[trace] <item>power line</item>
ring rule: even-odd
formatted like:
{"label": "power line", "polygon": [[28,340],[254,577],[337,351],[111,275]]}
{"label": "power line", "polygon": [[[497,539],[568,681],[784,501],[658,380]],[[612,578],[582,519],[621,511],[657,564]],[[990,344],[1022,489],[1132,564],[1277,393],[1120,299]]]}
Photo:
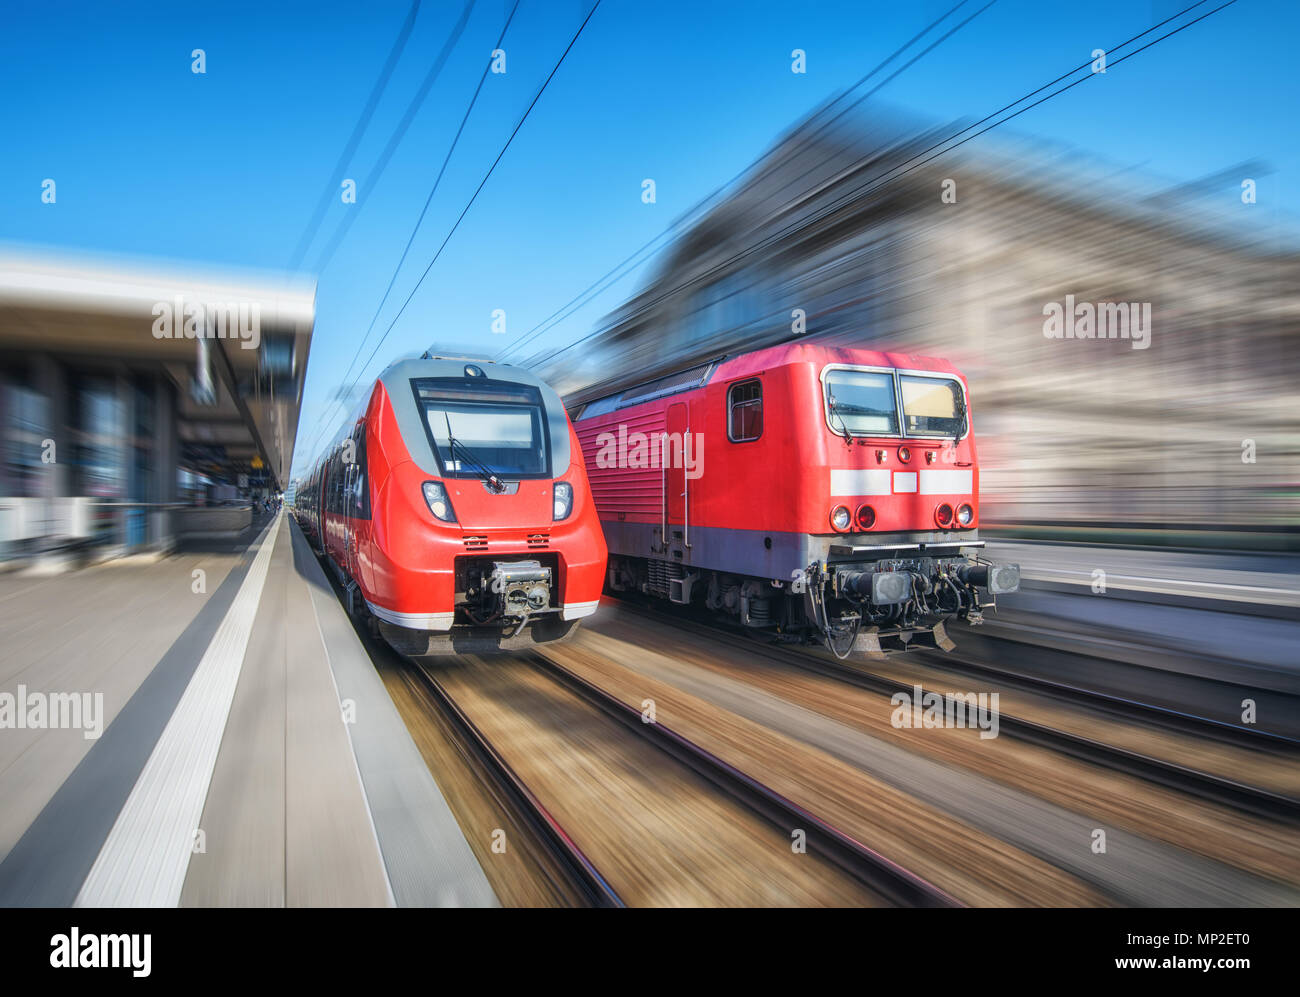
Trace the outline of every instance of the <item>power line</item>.
{"label": "power line", "polygon": [[412,99],[371,172],[364,182],[364,195],[346,213],[329,244],[324,248],[314,267],[318,274],[324,270],[359,215],[366,200],[377,185],[402,140],[419,111],[450,56],[463,34],[476,0],[467,0],[443,47]]}
{"label": "power line", "polygon": [[349,392],[376,354],[413,298],[482,190],[556,73],[575,44],[600,4],[600,0],[596,0],[588,13],[518,122],[490,167],[439,247],[367,359],[353,384],[347,388]]}
{"label": "power line", "polygon": [[[351,383],[341,391],[340,396],[336,401],[342,400],[344,404],[369,365],[426,278],[491,176],[551,81],[554,77],[600,5],[600,0],[596,0],[526,109],[441,244],[381,337]],[[321,426],[325,426],[325,417],[322,416]]]}
{"label": "power line", "polygon": [[[643,312],[674,294],[715,275],[743,259],[765,249],[799,227],[815,223],[854,200],[859,200],[902,176],[1096,75],[1090,73],[974,133],[912,166],[908,165],[994,117],[1051,87],[1092,64],[1090,60],[964,128],[840,196],[808,217],[791,223],[743,250],[639,305],[638,311]],[[1233,4],[1237,0],[1229,1],[1172,30],[1118,59],[1108,62],[1108,66],[1116,65]],[[1109,50],[1117,51],[1207,2],[1200,0]],[[605,330],[598,329],[567,345],[554,350],[533,362],[539,366],[599,335]],[[854,165],[847,167],[828,183],[857,170],[866,160],[858,160]],[[907,166],[898,176],[888,176]]]}
{"label": "power line", "polygon": [[[475,91],[445,156],[442,164],[374,315],[340,382],[346,382],[360,356],[408,255],[416,235],[424,219],[481,91],[492,64],[493,56],[489,55]],[[342,404],[346,408],[347,400],[346,396],[336,399],[327,406],[312,442],[313,450],[323,428],[327,423],[326,418],[332,411],[334,403]],[[515,0],[494,46],[494,51],[500,48],[519,5],[519,0]]]}
{"label": "power line", "polygon": [[348,163],[352,158],[385,90],[390,78],[410,36],[420,7],[420,0],[414,0],[383,67],[348,141],[345,145],[333,171],[328,178],[312,216],[302,234],[290,262],[290,270],[297,272],[318,231],[332,198],[339,187]]}
{"label": "power line", "polygon": [[[495,358],[500,359],[531,342],[573,314],[639,264],[656,244],[702,214],[721,195],[748,173],[751,167],[746,167],[711,193],[692,209],[676,219],[672,224],[560,308],[498,352]],[[834,106],[871,79],[937,26],[966,4],[968,0],[961,1],[938,17],[853,84],[813,113],[812,119],[830,112]],[[834,122],[864,101],[992,5],[996,0],[990,2],[951,29],[893,74],[829,119],[821,123],[810,137],[814,138],[830,128]],[[762,168],[755,180],[759,181],[778,169],[795,154],[791,153],[781,159]]]}
{"label": "power line", "polygon": [[[442,49],[414,95],[371,172],[364,182],[366,195],[376,187],[388,164],[423,104],[450,55],[462,36],[476,0],[467,0]],[[354,205],[354,210],[347,212],[334,236],[317,261],[316,269],[319,273],[325,268],[351,227],[365,202],[363,198]],[[314,450],[335,403],[342,401],[346,409],[346,398],[337,398],[328,403],[310,445],[310,451]],[[333,187],[326,191],[327,198],[333,195]]]}
{"label": "power line", "polygon": [[[400,271],[406,260],[417,233],[420,228],[483,87],[494,59],[490,54],[477,86],[446,154],[436,177],[379,304],[355,353],[341,381],[346,381],[362,351],[388,299]],[[515,0],[494,46],[493,51],[500,49],[519,5],[519,0]]]}

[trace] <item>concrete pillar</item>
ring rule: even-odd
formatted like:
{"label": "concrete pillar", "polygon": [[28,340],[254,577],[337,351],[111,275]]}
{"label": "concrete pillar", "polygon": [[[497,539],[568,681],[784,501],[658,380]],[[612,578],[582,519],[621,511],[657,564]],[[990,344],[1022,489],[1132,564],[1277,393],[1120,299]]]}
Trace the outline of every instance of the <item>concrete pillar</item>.
{"label": "concrete pillar", "polygon": [[46,414],[43,439],[52,439],[55,444],[55,463],[44,465],[39,495],[43,498],[50,499],[71,495],[71,472],[73,449],[70,403],[66,371],[51,355],[41,354],[32,359],[33,383],[46,402]]}
{"label": "concrete pillar", "polygon": [[4,448],[4,453],[0,455],[0,498],[17,495],[17,483],[10,469],[8,449],[11,445],[7,435],[12,430],[16,417],[14,410],[12,382],[7,377],[0,375],[0,447]]}
{"label": "concrete pillar", "polygon": [[[154,382],[154,449],[152,455],[152,466],[155,479],[153,491],[156,502],[163,504],[175,502],[177,497],[177,480],[179,453],[179,439],[174,388],[167,376],[159,375]],[[163,550],[170,550],[175,544],[175,516],[171,510],[158,510],[154,516],[152,542]]]}

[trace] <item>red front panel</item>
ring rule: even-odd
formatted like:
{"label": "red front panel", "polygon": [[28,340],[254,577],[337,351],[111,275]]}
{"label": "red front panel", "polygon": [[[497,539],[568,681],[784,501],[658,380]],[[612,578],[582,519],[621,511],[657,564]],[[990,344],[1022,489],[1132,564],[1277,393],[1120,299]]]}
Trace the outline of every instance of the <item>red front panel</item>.
{"label": "red front panel", "polygon": [[[954,444],[940,439],[881,437],[846,439],[828,426],[820,373],[829,363],[930,371],[965,382],[945,361],[930,358],[799,345],[756,352],[720,364],[707,386],[580,421],[577,426],[602,521],[650,524],[689,520],[689,526],[831,535],[831,510],[842,503],[853,513],[865,503],[875,512],[871,533],[936,531],[935,508],[946,501],[954,510],[966,502],[976,511],[971,527],[978,525],[978,467],[972,434]],[[733,441],[728,435],[728,394],[731,387],[754,381],[762,386],[762,432],[756,440]],[[662,453],[648,439],[660,433],[683,433],[688,427],[694,437],[695,467],[663,466]],[[867,533],[855,525],[846,533]],[[899,448],[911,451],[905,461]]]}

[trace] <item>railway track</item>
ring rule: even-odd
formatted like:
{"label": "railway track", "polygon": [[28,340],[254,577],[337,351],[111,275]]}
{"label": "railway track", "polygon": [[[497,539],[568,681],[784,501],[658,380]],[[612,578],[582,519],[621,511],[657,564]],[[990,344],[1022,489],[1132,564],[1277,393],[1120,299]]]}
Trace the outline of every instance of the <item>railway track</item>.
{"label": "railway track", "polygon": [[[1300,739],[1276,732],[1232,723],[1157,704],[1146,702],[1029,673],[1019,669],[997,666],[918,648],[918,659],[964,673],[1007,681],[1024,690],[1077,701],[1085,701],[1108,714],[1158,726],[1170,732],[1210,739],[1229,745],[1256,750],[1277,750],[1300,753]],[[1030,647],[1041,653],[1046,649],[1037,644],[1026,644],[1004,621],[993,624],[993,631],[978,635],[985,640]],[[1100,660],[1084,651],[1054,651],[1059,654],[1067,653],[1085,660]],[[1050,638],[1055,632],[1044,629],[1035,632]],[[1016,629],[1022,631],[1032,629],[1019,625]]]}
{"label": "railway track", "polygon": [[944,891],[895,863],[661,723],[644,721],[641,712],[546,656],[543,652],[535,651],[526,655],[536,666],[612,718],[715,785],[721,791],[789,834],[793,828],[805,829],[807,850],[824,858],[868,888],[899,906],[953,907],[962,905]]}
{"label": "railway track", "polygon": [[[820,858],[886,902],[899,906],[958,907],[963,905],[946,892],[875,851],[662,724],[645,724],[637,710],[536,651],[519,654],[539,671],[710,784],[727,797],[788,837],[793,828],[804,829],[807,854]],[[393,656],[407,666],[402,673],[436,706],[465,761],[481,775],[498,807],[527,832],[549,860],[552,875],[561,879],[555,892],[572,895],[588,906],[605,908],[629,906],[620,893],[531,789],[428,667],[400,657],[374,638],[354,619],[354,629],[371,652]],[[329,579],[339,595],[337,579]]]}
{"label": "railway track", "polygon": [[[660,723],[643,723],[640,712],[537,651],[516,656],[532,669],[583,702],[587,706],[683,768],[688,769],[733,804],[746,810],[787,839],[796,828],[805,831],[806,854],[823,862],[886,904],[901,906],[950,907],[962,905],[943,890],[912,873]],[[446,717],[479,770],[488,774],[503,806],[544,845],[575,891],[591,906],[612,907],[628,905],[611,880],[573,838],[492,743],[462,705],[429,668],[417,663],[410,669]]]}
{"label": "railway track", "polygon": [[[1277,821],[1294,822],[1300,819],[1300,799],[1203,771],[999,711],[1000,729],[1018,739],[1210,801]],[[631,612],[660,621],[666,620],[703,638],[733,646],[737,638],[744,640],[749,651],[773,661],[850,683],[857,687],[889,698],[900,692],[912,697],[915,687],[847,665],[813,649],[775,644],[743,629],[707,622],[622,597],[613,600]],[[1247,729],[1232,729],[1218,722],[1182,715],[1177,722],[1181,733],[1212,732],[1217,740],[1233,739],[1238,747],[1282,752],[1300,759],[1295,745],[1275,735],[1256,735]],[[1112,707],[1110,712],[1130,720],[1168,722],[1166,711],[1127,700],[1121,708],[1114,708],[1111,698],[1081,690],[1076,698],[1071,687],[1040,681],[1038,689],[1075,705],[1081,700],[1093,708]],[[942,658],[941,665],[951,670],[981,674],[984,678],[1007,678],[993,669],[948,658]]]}
{"label": "railway track", "polygon": [[540,843],[566,880],[566,885],[590,907],[618,908],[627,906],[624,901],[572,838],[548,811],[437,679],[424,667],[417,664],[410,670],[440,708],[453,730],[464,752],[480,771],[488,776],[491,789],[499,804]]}

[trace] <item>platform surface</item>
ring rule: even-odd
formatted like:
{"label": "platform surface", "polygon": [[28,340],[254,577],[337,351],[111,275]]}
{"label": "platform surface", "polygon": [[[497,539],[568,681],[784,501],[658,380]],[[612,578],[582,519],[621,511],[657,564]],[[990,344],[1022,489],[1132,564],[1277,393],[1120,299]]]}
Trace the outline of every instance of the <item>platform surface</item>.
{"label": "platform surface", "polygon": [[261,518],[241,540],[180,553],[151,563],[113,563],[47,577],[0,575],[0,859],[0,904],[28,906],[368,906],[495,905],[496,898],[316,559],[290,516]]}

